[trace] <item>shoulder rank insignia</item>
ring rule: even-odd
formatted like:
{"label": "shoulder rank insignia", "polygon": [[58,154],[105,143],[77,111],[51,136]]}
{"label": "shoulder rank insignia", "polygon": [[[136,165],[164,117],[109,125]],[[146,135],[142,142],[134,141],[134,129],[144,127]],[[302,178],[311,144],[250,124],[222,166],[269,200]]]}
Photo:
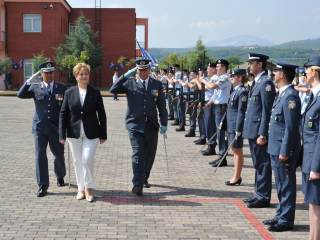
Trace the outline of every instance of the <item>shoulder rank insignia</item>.
{"label": "shoulder rank insignia", "polygon": [[288,108],[291,109],[295,109],[296,107],[296,102],[293,100],[289,100],[288,103]]}
{"label": "shoulder rank insignia", "polygon": [[247,98],[248,100],[247,96],[243,96],[241,99],[242,102],[247,102]]}
{"label": "shoulder rank insignia", "polygon": [[272,86],[269,84],[267,84],[265,89],[268,93],[269,92],[272,90]]}

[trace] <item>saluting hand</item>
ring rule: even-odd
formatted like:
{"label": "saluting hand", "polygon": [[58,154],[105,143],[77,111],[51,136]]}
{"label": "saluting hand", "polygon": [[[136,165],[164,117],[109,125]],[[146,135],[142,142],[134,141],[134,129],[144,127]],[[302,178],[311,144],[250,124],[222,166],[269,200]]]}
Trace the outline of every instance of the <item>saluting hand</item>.
{"label": "saluting hand", "polygon": [[311,171],[310,174],[309,180],[319,180],[320,178],[320,173],[318,172]]}

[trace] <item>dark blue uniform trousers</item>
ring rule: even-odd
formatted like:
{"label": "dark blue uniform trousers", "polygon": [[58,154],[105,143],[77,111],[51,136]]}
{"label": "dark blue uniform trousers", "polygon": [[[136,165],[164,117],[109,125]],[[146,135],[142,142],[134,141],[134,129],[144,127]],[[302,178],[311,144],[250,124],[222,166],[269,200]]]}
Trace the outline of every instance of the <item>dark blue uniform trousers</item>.
{"label": "dark blue uniform trousers", "polygon": [[196,128],[197,114],[198,110],[196,106],[193,106],[189,119],[190,127],[189,131],[191,132],[195,132]]}
{"label": "dark blue uniform trousers", "polygon": [[290,165],[286,165],[282,162],[279,161],[278,156],[270,155],[272,168],[274,172],[276,186],[279,203],[276,214],[275,218],[277,219],[279,223],[288,225],[293,227],[295,215],[296,201],[296,168],[295,159],[291,158],[287,159],[289,163],[290,161]]}
{"label": "dark blue uniform trousers", "polygon": [[173,103],[173,98],[172,94],[168,94],[168,104],[169,114],[169,118],[174,118],[174,114]]}
{"label": "dark blue uniform trousers", "polygon": [[204,108],[203,110],[205,130],[206,137],[208,141],[208,144],[211,144],[216,145],[216,136],[211,139],[211,138],[216,132],[215,116],[214,111],[214,106],[210,105],[210,106]]}
{"label": "dark blue uniform trousers", "polygon": [[59,139],[58,132],[50,129],[46,129],[45,131],[37,132],[34,133],[35,153],[36,175],[38,186],[40,187],[48,188],[49,186],[48,160],[47,155],[47,147],[49,143],[51,151],[54,156],[54,171],[57,178],[64,178],[66,174],[65,162],[64,155],[64,145],[59,143]]}
{"label": "dark blue uniform trousers", "polygon": [[185,126],[185,122],[186,114],[185,115],[186,109],[186,102],[181,98],[179,98],[177,103],[177,107],[178,115],[179,125],[180,127],[184,127]]}
{"label": "dark blue uniform trousers", "polygon": [[215,121],[215,125],[218,132],[217,134],[219,151],[219,155],[222,155],[227,151],[228,145],[227,135],[225,130],[221,130],[220,131],[219,126],[225,113],[227,108],[227,104],[218,104],[213,107]]}
{"label": "dark blue uniform trousers", "polygon": [[132,181],[134,186],[143,186],[144,181],[148,179],[153,165],[156,153],[158,140],[158,129],[153,123],[147,122],[143,133],[136,131],[129,131],[129,136],[133,152],[132,157],[132,161],[133,177]]}
{"label": "dark blue uniform trousers", "polygon": [[204,113],[203,109],[197,109],[197,111],[200,111],[198,115],[197,114],[198,118],[198,120],[197,118],[198,122],[199,130],[200,138],[204,140],[206,139],[206,133],[204,119]]}
{"label": "dark blue uniform trousers", "polygon": [[253,165],[256,171],[255,172],[255,190],[256,196],[259,200],[263,200],[269,202],[270,202],[272,185],[272,174],[270,157],[268,153],[267,152],[267,143],[265,146],[261,146],[256,143],[256,139],[249,139],[249,142],[250,150],[253,162]]}

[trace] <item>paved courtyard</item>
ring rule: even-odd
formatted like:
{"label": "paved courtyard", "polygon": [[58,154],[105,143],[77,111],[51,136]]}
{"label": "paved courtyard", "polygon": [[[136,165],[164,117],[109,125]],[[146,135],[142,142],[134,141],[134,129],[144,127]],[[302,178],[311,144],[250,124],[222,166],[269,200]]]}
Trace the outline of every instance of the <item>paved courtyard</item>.
{"label": "paved courtyard", "polygon": [[130,158],[131,149],[124,125],[124,117],[126,105],[126,98],[116,102],[109,98],[104,98],[108,121],[108,141],[98,147],[95,165],[95,177],[97,185],[96,202],[76,201],[75,196],[77,191],[73,167],[71,169],[71,187],[57,188],[53,170],[52,157],[49,153],[49,167],[51,184],[48,197],[38,199],[35,195],[37,187],[34,175],[34,149],[31,131],[31,125],[34,108],[33,100],[23,100],[13,97],[0,97],[0,159],[1,163],[0,172],[0,239],[144,239],[288,239],[308,239],[308,210],[304,204],[301,189],[301,172],[297,172],[298,194],[295,227],[293,231],[282,233],[269,233],[260,222],[271,217],[275,214],[277,200],[274,187],[272,206],[266,209],[247,209],[240,199],[251,196],[253,190],[254,174],[247,145],[245,145],[246,158],[242,177],[244,182],[238,187],[228,187],[223,184],[233,172],[232,158],[228,158],[229,167],[220,168],[215,175],[208,163],[213,157],[204,157],[196,153],[202,148],[191,143],[196,138],[185,138],[183,133],[176,133],[173,127],[169,127],[168,138],[169,173],[168,174],[163,142],[163,138],[159,138],[158,150],[150,182],[153,186],[149,189],[145,189],[145,195],[141,198],[134,197],[130,192],[132,175]]}

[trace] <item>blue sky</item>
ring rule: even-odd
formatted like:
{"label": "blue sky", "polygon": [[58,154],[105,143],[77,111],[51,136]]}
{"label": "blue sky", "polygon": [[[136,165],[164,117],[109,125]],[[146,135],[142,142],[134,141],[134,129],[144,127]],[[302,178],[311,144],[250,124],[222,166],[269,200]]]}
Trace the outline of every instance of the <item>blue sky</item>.
{"label": "blue sky", "polygon": [[[204,42],[209,42],[215,40],[222,40],[231,37],[241,35],[251,35],[261,37],[270,40],[275,43],[280,43],[288,41],[320,37],[320,0],[314,0],[230,0],[226,1],[208,0],[163,0],[159,1],[135,0],[102,0],[102,7],[128,8],[135,8],[137,17],[145,17],[149,18],[149,47],[185,47],[194,46],[197,39],[201,37]],[[94,0],[67,0],[72,7],[94,7]],[[141,35],[137,33],[137,39]]]}

